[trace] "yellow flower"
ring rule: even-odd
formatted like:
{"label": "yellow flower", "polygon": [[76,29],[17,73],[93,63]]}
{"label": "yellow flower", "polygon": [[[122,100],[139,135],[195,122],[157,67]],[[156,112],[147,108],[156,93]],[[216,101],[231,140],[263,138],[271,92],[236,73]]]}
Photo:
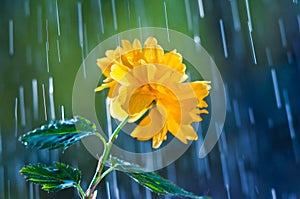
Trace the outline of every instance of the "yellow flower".
{"label": "yellow flower", "polygon": [[157,43],[156,38],[150,37],[145,41],[143,49],[140,43],[136,38],[132,44],[126,40],[122,40],[122,48],[117,46],[116,50],[110,50],[106,52],[106,57],[98,59],[97,63],[106,77],[103,84],[95,90],[99,91],[105,88],[109,88],[110,110],[112,117],[122,120],[128,115],[130,116],[130,122],[134,122],[146,115],[132,132],[131,135],[139,140],[148,140],[152,139],[152,148],[158,148],[167,137],[168,131],[182,142],[187,144],[187,140],[196,140],[198,137],[191,124],[194,122],[202,121],[200,114],[205,113],[209,113],[204,109],[208,106],[204,99],[209,93],[210,86],[208,81],[184,82],[188,77],[185,73],[186,67],[182,62],[182,56],[174,50],[166,53]]}

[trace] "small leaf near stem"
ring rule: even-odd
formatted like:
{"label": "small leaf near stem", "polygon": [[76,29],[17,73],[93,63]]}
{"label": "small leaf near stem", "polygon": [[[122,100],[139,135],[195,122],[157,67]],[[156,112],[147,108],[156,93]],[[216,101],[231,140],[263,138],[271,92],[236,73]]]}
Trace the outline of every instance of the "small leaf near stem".
{"label": "small leaf near stem", "polygon": [[[94,191],[96,187],[105,175],[106,175],[114,169],[114,167],[109,168],[109,169],[102,174],[105,164],[106,161],[109,156],[113,143],[116,139],[120,131],[125,125],[128,121],[130,117],[128,114],[125,118],[118,126],[114,131],[109,139],[109,140],[104,146],[104,150],[101,157],[99,158],[97,167],[95,173],[95,174],[85,194],[86,198],[91,198]],[[101,142],[105,141],[103,137],[98,133],[96,135],[103,141]]]}

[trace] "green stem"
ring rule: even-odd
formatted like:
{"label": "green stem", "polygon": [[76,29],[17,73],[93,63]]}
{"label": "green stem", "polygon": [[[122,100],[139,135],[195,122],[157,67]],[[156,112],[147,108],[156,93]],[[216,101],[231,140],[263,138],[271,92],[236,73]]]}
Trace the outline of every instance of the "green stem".
{"label": "green stem", "polygon": [[95,135],[102,141],[104,147],[104,151],[106,147],[106,141],[104,137],[98,132],[97,131]]}
{"label": "green stem", "polygon": [[[103,176],[101,175],[105,165],[105,163],[110,153],[114,141],[117,137],[120,131],[125,125],[128,121],[130,117],[127,115],[126,117],[118,126],[114,131],[110,137],[108,142],[106,143],[105,144],[103,153],[101,157],[99,158],[98,163],[95,174],[92,180],[86,193],[86,198],[90,198],[94,191],[97,185],[98,185],[102,178],[103,177],[111,171],[113,170],[112,168],[109,172],[104,172],[105,175]],[[100,137],[101,137],[97,136],[103,141]]]}
{"label": "green stem", "polygon": [[85,194],[83,190],[79,184],[76,184],[76,187],[78,191],[79,192],[82,199],[84,199],[85,195]]}
{"label": "green stem", "polygon": [[114,166],[113,166],[109,168],[102,173],[100,177],[102,179],[108,174],[115,169],[117,165],[116,165]]}

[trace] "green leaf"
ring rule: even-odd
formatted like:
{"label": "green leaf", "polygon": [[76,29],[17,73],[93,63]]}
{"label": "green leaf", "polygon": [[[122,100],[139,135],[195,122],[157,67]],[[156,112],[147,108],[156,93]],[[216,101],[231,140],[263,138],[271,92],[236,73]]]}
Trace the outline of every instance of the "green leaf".
{"label": "green leaf", "polygon": [[74,118],[65,120],[57,121],[53,121],[48,125],[44,125],[38,128],[23,135],[19,138],[19,141],[26,146],[35,147],[39,149],[54,149],[62,147],[65,149],[77,142],[81,139],[85,137],[96,133],[96,125],[92,123],[88,120],[79,116],[75,116]]}
{"label": "green leaf", "polygon": [[50,191],[59,191],[63,189],[74,187],[75,187],[80,184],[79,183],[81,178],[81,174],[80,170],[71,167],[62,163],[56,163],[55,169],[54,167],[44,166],[40,164],[34,165],[28,165],[24,167],[20,170],[20,172],[28,181],[41,185],[43,190]]}
{"label": "green leaf", "polygon": [[166,179],[163,178],[157,174],[153,172],[144,172],[140,166],[126,162],[115,157],[111,156],[109,166],[111,166],[115,167],[115,169],[123,172],[129,176],[141,185],[158,194],[165,194],[177,196],[178,196],[201,199],[208,199],[211,197],[202,196],[198,196],[179,187],[170,181]]}

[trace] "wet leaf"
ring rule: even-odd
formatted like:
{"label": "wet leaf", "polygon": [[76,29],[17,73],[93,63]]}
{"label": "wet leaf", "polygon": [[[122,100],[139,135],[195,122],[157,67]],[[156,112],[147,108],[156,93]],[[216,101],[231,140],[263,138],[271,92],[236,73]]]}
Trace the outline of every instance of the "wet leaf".
{"label": "wet leaf", "polygon": [[113,166],[118,170],[123,172],[129,176],[141,185],[158,194],[164,194],[185,197],[201,199],[208,199],[211,197],[202,196],[198,196],[179,187],[170,181],[164,178],[153,172],[144,172],[141,167],[137,166],[139,165],[129,163],[119,159],[115,157],[111,157],[110,160],[110,166]]}
{"label": "wet leaf", "polygon": [[28,165],[24,167],[20,170],[20,172],[28,181],[41,185],[43,190],[50,191],[59,191],[63,189],[72,188],[70,187],[75,187],[80,184],[79,183],[81,178],[81,173],[78,169],[74,168],[71,167],[62,163],[57,162],[55,167],[48,166],[44,166],[39,164],[35,165]]}
{"label": "wet leaf", "polygon": [[44,125],[38,128],[23,135],[19,138],[19,141],[26,146],[35,147],[39,149],[52,149],[61,148],[65,149],[75,143],[79,141],[83,138],[93,134],[96,132],[96,125],[92,123],[88,120],[79,116],[77,116],[71,119],[57,121],[53,121],[48,125]]}

